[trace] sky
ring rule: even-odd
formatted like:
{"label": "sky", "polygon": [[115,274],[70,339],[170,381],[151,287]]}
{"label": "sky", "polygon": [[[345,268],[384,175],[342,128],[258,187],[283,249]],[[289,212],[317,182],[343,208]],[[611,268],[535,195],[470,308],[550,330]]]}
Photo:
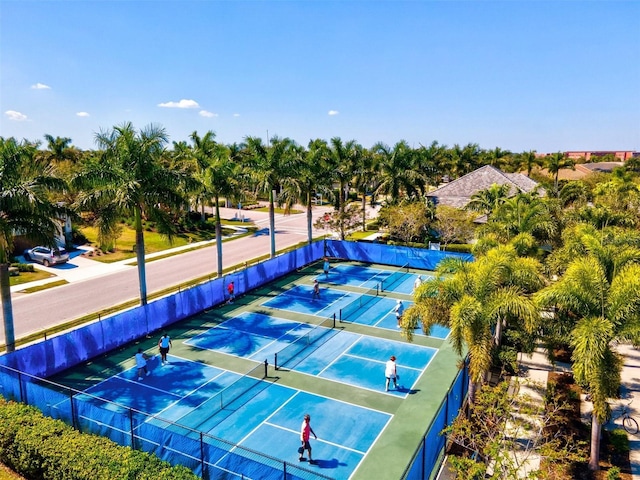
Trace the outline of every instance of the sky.
{"label": "sky", "polygon": [[640,0],[541,1],[537,0],[415,1],[342,1],[72,0],[62,1],[0,0],[0,136],[43,141],[44,134],[69,138],[80,149],[96,149],[95,135],[130,121],[138,130],[152,124],[164,127],[171,142],[188,141],[192,132],[214,131],[219,142],[231,144],[252,135],[264,139],[288,137],[305,146],[312,138],[354,140],[368,148],[380,141],[391,146],[403,139],[415,148],[435,142],[448,147],[477,143],[481,148],[546,153],[571,150],[640,150]]}

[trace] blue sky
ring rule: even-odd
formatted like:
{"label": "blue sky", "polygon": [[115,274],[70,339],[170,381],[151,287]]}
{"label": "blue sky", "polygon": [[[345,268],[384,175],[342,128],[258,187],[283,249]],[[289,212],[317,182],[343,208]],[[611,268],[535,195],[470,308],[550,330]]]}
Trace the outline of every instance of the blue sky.
{"label": "blue sky", "polygon": [[130,121],[139,129],[150,123],[163,125],[172,141],[185,141],[194,130],[202,134],[211,129],[222,143],[240,142],[247,136],[289,137],[304,145],[313,138],[356,140],[367,148],[379,141],[392,145],[403,138],[415,147],[436,141],[444,145],[475,143],[486,149],[497,147],[513,151],[608,150],[640,150],[640,1],[355,1],[73,1],[0,0],[0,136],[39,140],[46,134],[69,137],[81,149],[95,148],[94,133]]}

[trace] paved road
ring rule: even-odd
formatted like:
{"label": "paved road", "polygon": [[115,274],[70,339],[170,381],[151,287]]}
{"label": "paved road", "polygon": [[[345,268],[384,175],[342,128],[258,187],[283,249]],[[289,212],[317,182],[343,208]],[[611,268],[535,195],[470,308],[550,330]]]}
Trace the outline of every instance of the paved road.
{"label": "paved road", "polygon": [[[69,284],[29,294],[19,294],[16,288],[12,288],[12,299],[16,338],[35,332],[42,331],[53,326],[139,297],[139,287],[136,267],[122,264],[108,265],[79,257],[71,260],[65,268],[59,267],[51,269],[61,277],[69,279]],[[215,243],[207,247],[147,263],[147,289],[149,293],[180,284],[190,279],[210,275],[214,277],[217,270]],[[270,239],[268,229],[268,214],[264,212],[243,212],[246,218],[253,221],[261,229],[254,235],[223,243],[223,267],[231,266],[270,252]],[[285,215],[276,215],[276,249],[281,249],[306,240],[306,214]],[[314,208],[314,220],[331,209],[327,207]],[[223,209],[222,218],[230,218],[236,216],[236,211]],[[4,343],[4,331],[0,328],[0,342]],[[314,231],[316,237],[327,232]]]}

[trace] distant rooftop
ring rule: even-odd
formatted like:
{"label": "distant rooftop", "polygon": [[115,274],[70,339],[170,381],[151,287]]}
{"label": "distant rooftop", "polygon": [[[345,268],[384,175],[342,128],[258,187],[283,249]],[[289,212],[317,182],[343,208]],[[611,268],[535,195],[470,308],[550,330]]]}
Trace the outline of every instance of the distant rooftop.
{"label": "distant rooftop", "polygon": [[490,165],[486,165],[455,180],[427,194],[427,196],[431,198],[438,204],[448,205],[458,208],[462,208],[467,205],[474,194],[480,191],[488,189],[494,184],[510,186],[509,196],[513,196],[519,192],[529,192],[535,189],[539,184],[522,173],[505,173],[498,169]]}

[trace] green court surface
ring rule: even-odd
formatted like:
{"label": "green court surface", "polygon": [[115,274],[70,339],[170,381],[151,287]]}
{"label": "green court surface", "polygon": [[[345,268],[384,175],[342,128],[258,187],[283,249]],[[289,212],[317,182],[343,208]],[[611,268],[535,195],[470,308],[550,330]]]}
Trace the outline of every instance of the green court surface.
{"label": "green court surface", "polygon": [[[441,329],[437,336],[416,335],[410,344],[395,327],[389,310],[398,298],[408,306],[413,302],[407,287],[420,272],[352,262],[334,263],[327,279],[320,262],[236,299],[234,304],[224,305],[178,323],[166,330],[173,342],[167,366],[160,364],[156,338],[145,338],[50,379],[131,408],[198,430],[297,465],[298,432],[303,413],[310,413],[318,440],[312,440],[315,463],[300,466],[335,479],[400,479],[457,373],[459,359]],[[384,291],[351,316],[363,319],[339,322],[340,311],[374,289],[379,280],[391,278],[404,287]],[[398,391],[385,392],[384,364],[391,354],[396,356],[401,379]],[[150,375],[138,382],[133,357],[139,347],[153,357],[149,362]],[[268,376],[264,381],[246,373],[263,368],[266,359]],[[311,286],[315,278],[321,282],[321,298],[313,298]],[[278,354],[280,368],[273,367]]]}

